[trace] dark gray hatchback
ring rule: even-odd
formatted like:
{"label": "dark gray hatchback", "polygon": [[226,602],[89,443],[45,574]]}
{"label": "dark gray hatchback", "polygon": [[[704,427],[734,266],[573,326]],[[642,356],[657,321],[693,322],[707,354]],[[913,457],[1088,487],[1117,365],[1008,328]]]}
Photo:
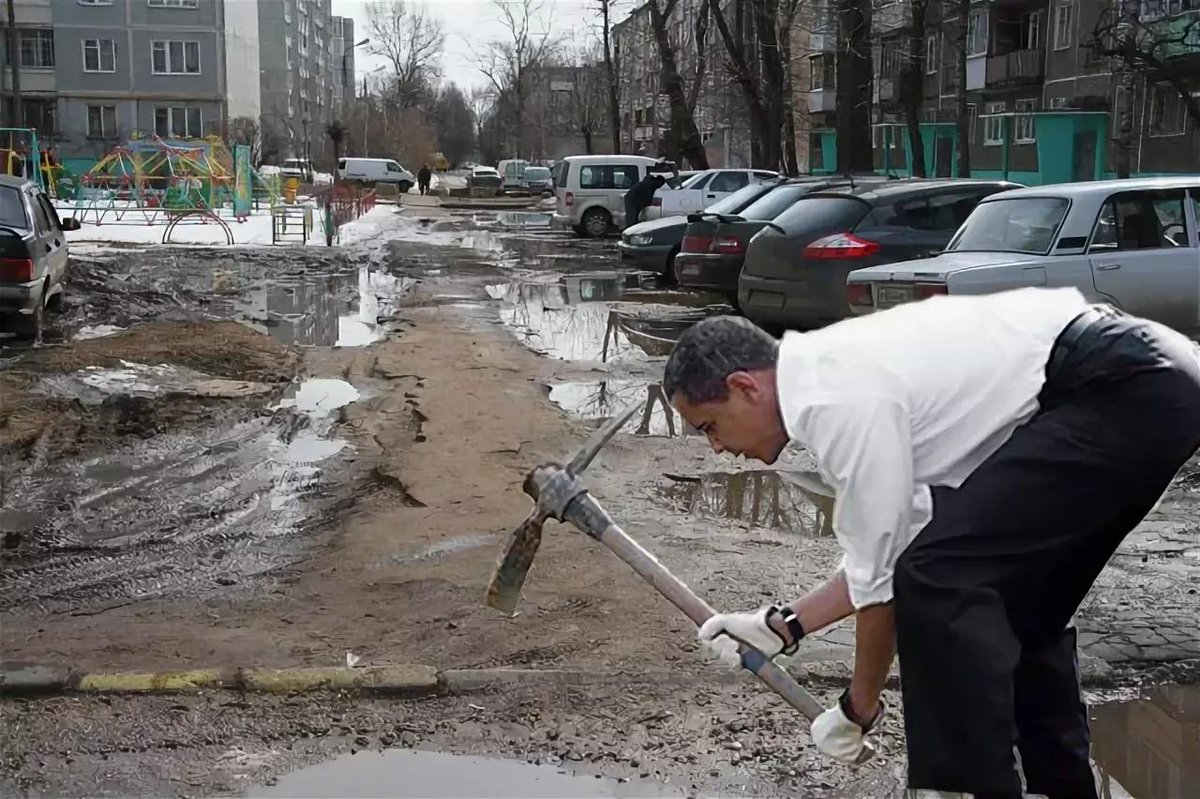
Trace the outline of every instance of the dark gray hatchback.
{"label": "dark gray hatchback", "polygon": [[765,327],[807,329],[827,325],[852,315],[846,296],[847,277],[851,271],[865,267],[928,257],[940,252],[982,198],[1020,185],[1002,181],[948,179],[877,182],[838,187],[807,194],[751,239],[738,284],[739,307],[748,318]]}

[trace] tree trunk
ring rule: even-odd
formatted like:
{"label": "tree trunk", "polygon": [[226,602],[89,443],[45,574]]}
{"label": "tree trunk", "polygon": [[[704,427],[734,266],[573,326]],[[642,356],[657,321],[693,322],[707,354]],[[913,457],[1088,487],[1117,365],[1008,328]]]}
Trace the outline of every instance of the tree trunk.
{"label": "tree trunk", "polygon": [[967,38],[969,27],[970,0],[957,0],[956,4],[958,16],[955,38],[957,47],[955,68],[957,76],[956,99],[958,150],[958,178],[971,178],[971,150],[970,117],[967,99],[966,77],[967,73]]}
{"label": "tree trunk", "polygon": [[924,0],[918,0],[911,5],[911,21],[908,34],[908,49],[901,86],[912,161],[911,168],[913,177],[927,177],[927,168],[920,122],[923,93],[923,56],[926,27],[925,19],[926,7]]}
{"label": "tree trunk", "polygon": [[794,95],[794,73],[792,58],[792,33],[797,7],[797,0],[785,0],[787,3],[780,30],[780,48],[784,70],[784,81],[782,99],[784,126],[783,133],[783,160],[784,172],[790,176],[799,175],[799,166],[796,142]]}
{"label": "tree trunk", "polygon": [[[14,0],[7,0],[7,13],[8,29],[7,33],[8,51],[11,67],[12,89],[12,126],[19,128],[24,127],[24,113],[20,82],[20,50],[18,32],[15,21]],[[35,154],[35,158],[40,157]]]}
{"label": "tree trunk", "polygon": [[584,139],[585,147],[585,152],[589,155],[594,154],[593,137],[593,131],[590,125],[581,126],[581,133]]}
{"label": "tree trunk", "polygon": [[610,0],[599,0],[601,5],[603,29],[603,50],[607,88],[607,98],[609,122],[612,144],[612,154],[621,154],[621,125],[618,94],[618,80],[612,54],[610,20]]}
{"label": "tree trunk", "polygon": [[784,112],[787,107],[784,97],[784,67],[778,38],[779,0],[753,0],[755,26],[759,45],[761,76],[761,93],[764,98],[779,98],[779,102],[763,102],[767,115],[764,121],[767,135],[764,146],[768,160],[762,165],[768,168],[779,169],[784,161],[782,141]]}
{"label": "tree trunk", "polygon": [[837,170],[841,173],[869,173],[874,169],[870,123],[871,96],[873,67],[870,50],[871,0],[838,0],[838,38],[836,104],[837,153]]}
{"label": "tree trunk", "polygon": [[741,87],[747,107],[751,138],[751,160],[753,166],[767,167],[773,154],[778,159],[778,148],[773,151],[768,148],[770,115],[759,91],[758,83],[752,71],[743,34],[744,16],[742,5],[747,0],[737,0],[735,15],[736,37],[727,22],[719,2],[710,3],[710,9],[723,41],[730,60],[729,66],[737,83]]}
{"label": "tree trunk", "polygon": [[[651,25],[659,53],[662,67],[661,72],[662,87],[667,95],[670,109],[669,137],[678,142],[680,152],[694,169],[708,169],[707,155],[693,117],[688,108],[684,85],[676,64],[674,51],[669,38],[665,17],[659,5],[659,0],[648,0],[651,19]],[[674,6],[673,0],[668,0],[668,13]]]}

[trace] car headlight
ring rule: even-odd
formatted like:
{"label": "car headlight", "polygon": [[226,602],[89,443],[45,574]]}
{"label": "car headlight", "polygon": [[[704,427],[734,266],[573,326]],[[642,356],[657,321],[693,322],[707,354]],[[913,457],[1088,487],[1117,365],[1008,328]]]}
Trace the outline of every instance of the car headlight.
{"label": "car headlight", "polygon": [[641,235],[634,235],[629,237],[629,244],[636,246],[644,246],[652,244],[653,240],[653,236],[646,234]]}

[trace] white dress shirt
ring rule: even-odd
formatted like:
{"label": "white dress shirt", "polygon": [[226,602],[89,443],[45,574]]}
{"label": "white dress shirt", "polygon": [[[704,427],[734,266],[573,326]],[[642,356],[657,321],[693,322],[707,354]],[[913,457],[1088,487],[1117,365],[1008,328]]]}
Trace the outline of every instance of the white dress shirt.
{"label": "white dress shirt", "polygon": [[891,601],[893,569],[899,555],[931,518],[930,485],[957,487],[1023,423],[1035,413],[1049,354],[1058,335],[1089,304],[1076,289],[1025,288],[985,296],[939,297],[848,320],[814,332],[785,334],[780,346],[777,373],[779,409],[790,439],[812,451],[823,479],[838,492],[832,528],[845,554],[843,565],[855,608]]}

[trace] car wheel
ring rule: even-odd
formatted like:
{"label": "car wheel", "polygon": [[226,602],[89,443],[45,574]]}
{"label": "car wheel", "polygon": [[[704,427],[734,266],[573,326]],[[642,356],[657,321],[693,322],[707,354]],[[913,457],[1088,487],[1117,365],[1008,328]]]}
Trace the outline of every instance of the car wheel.
{"label": "car wheel", "polygon": [[671,286],[675,286],[679,285],[679,275],[676,265],[676,257],[679,252],[679,247],[675,247],[667,257],[666,268],[663,274],[664,280],[664,285]]}
{"label": "car wheel", "polygon": [[398,183],[398,191],[402,194],[406,194],[412,189],[412,184],[406,181],[401,181],[403,182]]}
{"label": "car wheel", "polygon": [[581,220],[581,223],[586,235],[592,238],[601,238],[606,235],[611,224],[611,216],[606,210],[599,208],[593,208],[585,212]]}

